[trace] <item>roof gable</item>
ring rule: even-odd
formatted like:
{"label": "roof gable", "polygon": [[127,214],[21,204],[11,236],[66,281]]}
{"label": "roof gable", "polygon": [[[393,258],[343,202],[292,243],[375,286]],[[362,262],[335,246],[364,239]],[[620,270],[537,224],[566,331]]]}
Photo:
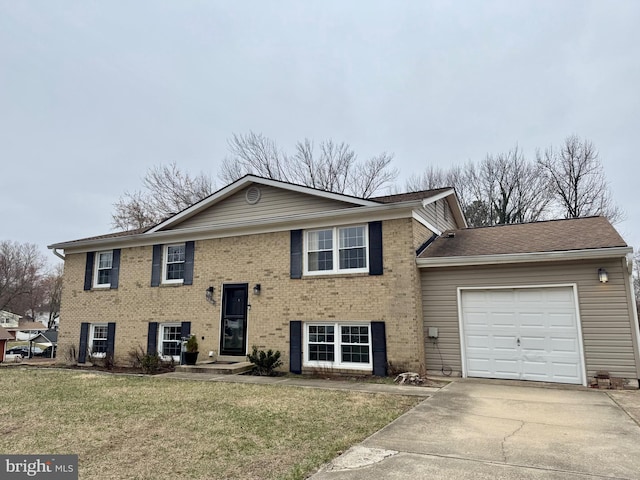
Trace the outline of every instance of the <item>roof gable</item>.
{"label": "roof gable", "polygon": [[149,233],[171,229],[182,223],[208,210],[208,218],[216,216],[213,207],[232,197],[231,202],[239,203],[238,200],[250,186],[255,186],[262,190],[263,186],[271,195],[278,190],[290,193],[289,199],[294,204],[304,199],[305,206],[313,201],[322,202],[323,208],[342,208],[358,206],[375,206],[377,202],[347,195],[324,191],[308,187],[251,175],[247,175],[225,187],[206,198],[150,229]]}

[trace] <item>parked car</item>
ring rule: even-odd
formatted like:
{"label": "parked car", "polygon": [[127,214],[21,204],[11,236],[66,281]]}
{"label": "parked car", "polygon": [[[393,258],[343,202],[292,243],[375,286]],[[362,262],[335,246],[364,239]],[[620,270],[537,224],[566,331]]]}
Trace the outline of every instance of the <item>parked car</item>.
{"label": "parked car", "polygon": [[6,354],[16,355],[20,355],[23,359],[24,358],[28,356],[28,347],[24,346],[16,346],[11,348],[6,351]]}
{"label": "parked car", "polygon": [[[24,358],[29,357],[29,346],[16,346],[11,348],[6,351],[7,354],[20,355]],[[31,351],[31,357],[38,356],[42,355],[43,351],[40,347],[32,346]]]}
{"label": "parked car", "polygon": [[[49,346],[43,349],[41,353],[37,354],[34,354],[34,355],[46,358],[55,358],[56,356],[56,350],[57,350],[56,346]],[[53,357],[52,354],[52,350],[53,352]]]}

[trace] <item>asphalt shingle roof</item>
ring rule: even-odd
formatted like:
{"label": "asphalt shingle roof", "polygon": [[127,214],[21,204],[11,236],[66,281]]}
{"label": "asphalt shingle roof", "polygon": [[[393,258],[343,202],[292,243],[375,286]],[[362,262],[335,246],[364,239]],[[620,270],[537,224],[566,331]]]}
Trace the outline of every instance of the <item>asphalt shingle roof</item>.
{"label": "asphalt shingle roof", "polygon": [[454,257],[562,251],[619,247],[627,247],[626,243],[605,217],[587,217],[575,219],[556,220],[539,222],[464,229],[445,232],[425,249],[418,258]]}

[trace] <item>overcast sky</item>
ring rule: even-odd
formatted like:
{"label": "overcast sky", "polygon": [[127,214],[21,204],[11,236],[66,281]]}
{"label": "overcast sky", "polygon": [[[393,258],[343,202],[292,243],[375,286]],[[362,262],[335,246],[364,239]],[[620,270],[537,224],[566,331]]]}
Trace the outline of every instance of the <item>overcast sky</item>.
{"label": "overcast sky", "polygon": [[401,187],[405,178],[432,165],[444,167],[507,151],[517,143],[531,159],[537,149],[559,144],[571,133],[591,140],[599,151],[615,200],[626,213],[626,220],[616,226],[631,246],[640,247],[640,209],[638,193],[640,118],[640,1],[350,1],[132,1],[0,0],[0,159],[2,166],[0,197],[0,239],[35,243],[40,246],[110,232],[112,204],[127,190],[137,190],[147,169],[174,161],[187,172],[216,175],[232,133],[261,132],[287,149],[303,138],[345,140],[363,159],[383,151],[394,152]]}

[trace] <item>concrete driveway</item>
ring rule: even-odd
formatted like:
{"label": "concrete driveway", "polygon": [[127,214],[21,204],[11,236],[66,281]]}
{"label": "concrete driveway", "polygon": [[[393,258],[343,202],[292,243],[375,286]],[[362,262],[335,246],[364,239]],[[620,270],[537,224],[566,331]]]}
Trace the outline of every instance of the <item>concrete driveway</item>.
{"label": "concrete driveway", "polygon": [[633,415],[640,415],[640,391],[609,392],[574,388],[548,388],[532,385],[491,383],[465,380],[454,382],[357,446],[349,450],[311,477],[315,480],[400,479],[420,480],[425,479],[576,479],[607,478],[640,479],[640,427]]}

